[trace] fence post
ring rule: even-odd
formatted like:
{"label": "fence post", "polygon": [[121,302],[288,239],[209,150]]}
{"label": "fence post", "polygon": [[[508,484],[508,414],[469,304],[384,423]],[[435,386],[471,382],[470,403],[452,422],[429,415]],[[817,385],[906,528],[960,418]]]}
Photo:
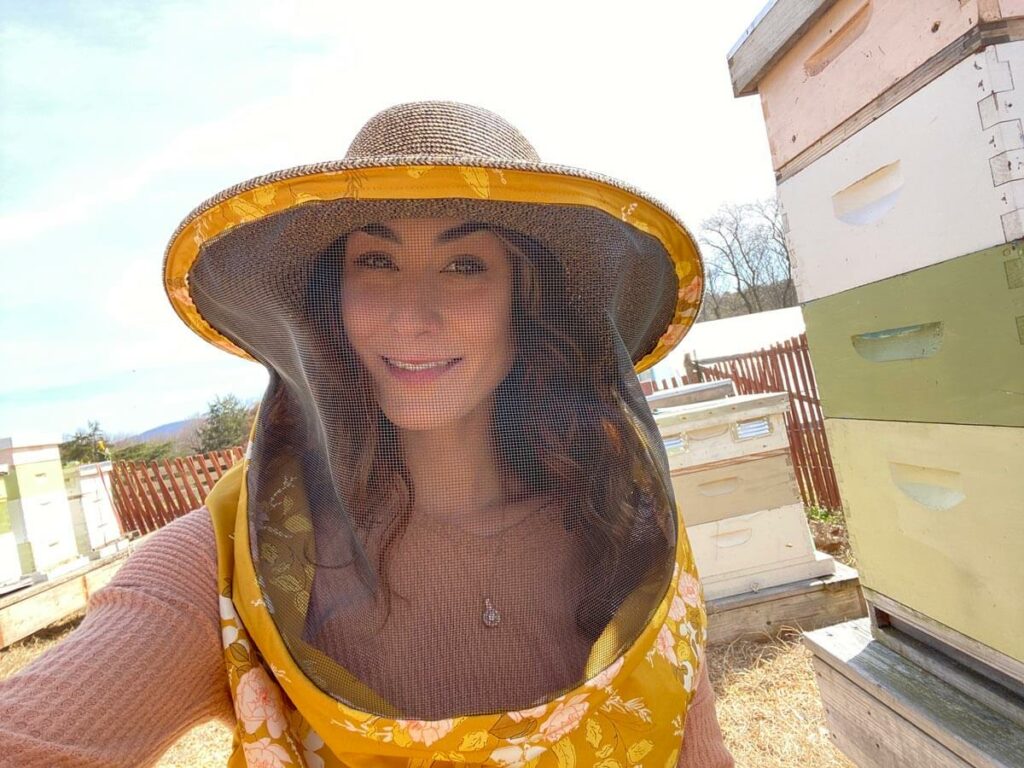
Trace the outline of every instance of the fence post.
{"label": "fence post", "polygon": [[687,353],[684,356],[684,362],[685,378],[687,383],[702,383],[703,379],[701,375],[700,367],[694,355]]}

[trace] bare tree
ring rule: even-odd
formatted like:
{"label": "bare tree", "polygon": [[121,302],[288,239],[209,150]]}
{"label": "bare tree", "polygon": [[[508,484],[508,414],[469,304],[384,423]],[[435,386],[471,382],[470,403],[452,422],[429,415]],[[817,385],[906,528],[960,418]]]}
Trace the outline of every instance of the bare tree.
{"label": "bare tree", "polygon": [[710,217],[702,222],[700,240],[707,262],[707,314],[715,318],[763,311],[796,305],[796,296],[792,280],[781,209],[775,197],[748,203],[724,204]]}

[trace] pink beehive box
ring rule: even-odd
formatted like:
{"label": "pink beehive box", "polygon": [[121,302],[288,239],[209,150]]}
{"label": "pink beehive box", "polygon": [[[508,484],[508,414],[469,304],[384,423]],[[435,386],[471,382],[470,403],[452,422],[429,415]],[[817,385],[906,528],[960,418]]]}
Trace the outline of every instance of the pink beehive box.
{"label": "pink beehive box", "polygon": [[[849,135],[858,127],[836,131],[861,110],[869,112],[859,123],[866,124],[981,46],[1024,38],[1024,0],[813,0],[777,0],[769,5],[729,55],[736,95],[760,93],[774,168],[779,171],[835,131]],[[838,143],[844,136],[837,136],[830,144]]]}

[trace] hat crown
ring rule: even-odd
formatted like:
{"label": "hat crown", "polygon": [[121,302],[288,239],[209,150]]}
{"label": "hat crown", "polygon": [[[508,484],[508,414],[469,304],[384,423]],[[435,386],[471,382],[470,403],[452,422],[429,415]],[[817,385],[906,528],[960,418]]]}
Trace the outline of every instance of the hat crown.
{"label": "hat crown", "polygon": [[462,103],[443,101],[424,101],[396,105],[377,114],[364,125],[352,142],[344,159],[350,160],[395,156],[469,157],[541,162],[533,147],[517,129],[500,116],[488,110]]}

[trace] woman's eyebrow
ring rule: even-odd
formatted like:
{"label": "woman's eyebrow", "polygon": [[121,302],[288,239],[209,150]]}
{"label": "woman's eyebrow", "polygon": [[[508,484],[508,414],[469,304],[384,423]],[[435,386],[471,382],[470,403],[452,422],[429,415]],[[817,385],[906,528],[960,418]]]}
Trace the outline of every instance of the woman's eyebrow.
{"label": "woman's eyebrow", "polygon": [[[439,234],[435,240],[435,244],[446,244],[474,233],[478,231],[488,229],[487,225],[481,222],[466,222],[460,225],[450,228]],[[400,244],[402,240],[391,228],[379,223],[369,223],[358,230],[375,237]]]}

